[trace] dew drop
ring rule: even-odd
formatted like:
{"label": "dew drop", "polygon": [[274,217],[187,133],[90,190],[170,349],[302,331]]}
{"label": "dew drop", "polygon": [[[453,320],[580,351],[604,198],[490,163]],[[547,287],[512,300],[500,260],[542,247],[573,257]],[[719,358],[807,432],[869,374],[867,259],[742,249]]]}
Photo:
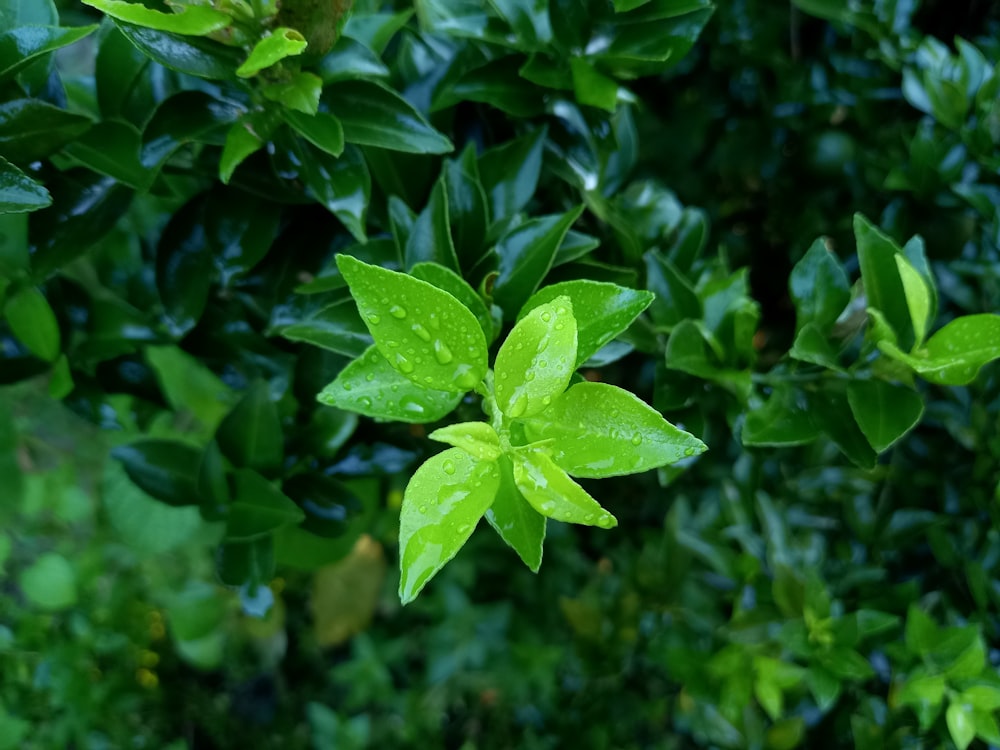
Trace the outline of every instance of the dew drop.
{"label": "dew drop", "polygon": [[426,410],[423,404],[412,398],[404,398],[400,400],[400,407],[406,412],[417,414],[423,414]]}
{"label": "dew drop", "polygon": [[690,457],[694,455],[696,451],[692,448],[686,448],[684,452],[684,456]]}
{"label": "dew drop", "polygon": [[551,313],[550,313],[546,311],[541,314],[541,319],[545,322],[549,322],[551,319]]}
{"label": "dew drop", "polygon": [[420,505],[418,509],[420,513],[424,514],[426,513],[428,509],[426,505]]}
{"label": "dew drop", "polygon": [[515,350],[519,351],[523,349],[524,348],[524,344],[520,342],[517,342],[515,346]]}
{"label": "dew drop", "polygon": [[524,374],[525,381],[530,382],[534,380],[535,378],[535,374],[534,372],[529,370]]}
{"label": "dew drop", "polygon": [[456,530],[458,534],[464,534],[471,530],[471,525],[467,524],[460,524]]}
{"label": "dew drop", "polygon": [[439,340],[435,340],[433,345],[435,358],[441,364],[449,364],[453,359],[453,354],[444,342]]}
{"label": "dew drop", "polygon": [[595,518],[595,514],[591,513],[588,513],[584,516],[583,521],[588,524],[593,523],[593,522]]}
{"label": "dew drop", "polygon": [[555,509],[556,505],[554,501],[546,501],[541,504],[540,509],[546,513],[550,512]]}
{"label": "dew drop", "polygon": [[402,373],[407,374],[413,372],[414,366],[410,360],[402,354],[397,354],[395,359],[397,367]]}
{"label": "dew drop", "polygon": [[397,341],[393,340],[388,340],[387,345],[391,348],[398,348],[401,344]]}
{"label": "dew drop", "polygon": [[342,385],[344,391],[351,391],[353,386],[350,383],[345,381]]}
{"label": "dew drop", "polygon": [[543,405],[547,406],[551,404],[552,399],[550,395],[547,395],[543,396],[542,401]]}
{"label": "dew drop", "polygon": [[559,306],[557,309],[557,313],[561,315],[567,313],[568,311],[566,307],[564,306]]}
{"label": "dew drop", "polygon": [[368,322],[373,325],[378,325],[381,319],[379,315],[374,313],[371,313],[367,315]]}
{"label": "dew drop", "polygon": [[446,460],[442,466],[444,472],[449,475],[454,475],[456,470],[454,462],[450,460]]}
{"label": "dew drop", "polygon": [[395,393],[399,391],[399,385],[397,384],[392,384],[390,388],[393,393]]}
{"label": "dew drop", "polygon": [[375,378],[375,377],[374,373],[368,373],[366,376],[366,381],[369,382],[373,382]]}
{"label": "dew drop", "polygon": [[616,428],[612,428],[609,432],[609,436],[613,439],[617,439],[620,435],[620,433]]}
{"label": "dew drop", "polygon": [[468,390],[474,388],[477,384],[477,379],[474,373],[469,370],[467,370],[457,375],[455,381],[459,387]]}
{"label": "dew drop", "polygon": [[604,513],[597,520],[597,525],[604,529],[611,528],[614,524],[614,519],[610,514]]}
{"label": "dew drop", "polygon": [[361,405],[365,408],[369,408],[372,406],[372,402],[370,398],[366,397],[362,397],[360,400]]}
{"label": "dew drop", "polygon": [[641,433],[635,433],[631,439],[631,443],[636,446],[640,446],[643,440]]}
{"label": "dew drop", "polygon": [[403,319],[406,317],[407,313],[406,309],[401,306],[397,305],[393,305],[389,310],[390,315],[397,319]]}
{"label": "dew drop", "polygon": [[557,323],[554,327],[556,331],[560,330],[563,330],[565,327],[563,323]]}
{"label": "dew drop", "polygon": [[505,371],[500,373],[500,379],[503,380],[507,380],[509,377],[509,373]]}
{"label": "dew drop", "polygon": [[425,327],[418,323],[417,323],[412,326],[412,331],[423,341],[428,343],[431,339],[431,334]]}
{"label": "dew drop", "polygon": [[435,330],[440,330],[440,322],[438,318],[435,314],[431,314],[428,320],[430,326]]}
{"label": "dew drop", "polygon": [[429,385],[433,384],[434,380],[435,379],[431,376],[425,376],[424,379],[425,384]]}
{"label": "dew drop", "polygon": [[546,368],[548,366],[548,362],[545,360],[541,360],[538,362],[538,366],[542,368]]}
{"label": "dew drop", "polygon": [[508,414],[511,418],[516,418],[524,414],[527,408],[527,399],[526,395],[522,393],[515,398],[510,407]]}

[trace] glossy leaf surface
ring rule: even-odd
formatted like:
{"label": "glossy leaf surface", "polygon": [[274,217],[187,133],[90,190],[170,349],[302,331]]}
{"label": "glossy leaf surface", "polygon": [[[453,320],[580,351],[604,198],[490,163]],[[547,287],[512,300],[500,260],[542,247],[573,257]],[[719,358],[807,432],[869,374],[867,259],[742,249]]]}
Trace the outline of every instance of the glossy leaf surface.
{"label": "glossy leaf surface", "polygon": [[930,382],[945,385],[966,385],[974,380],[983,366],[1000,357],[1000,315],[987,314],[965,316],[955,319],[934,333],[917,355],[908,355],[898,349],[890,342],[882,342],[878,345],[892,357],[910,366],[922,377]]}
{"label": "glossy leaf surface", "polygon": [[887,236],[860,214],[856,214],[853,222],[858,246],[858,255],[868,306],[879,309],[902,342],[906,345],[913,341],[912,324],[904,290],[895,259],[900,248]]}
{"label": "glossy leaf surface", "polygon": [[280,334],[289,340],[305,342],[350,357],[361,357],[374,341],[358,313],[356,305],[350,300],[345,300],[323,308],[306,318],[283,329]]}
{"label": "glossy leaf surface", "polygon": [[445,443],[461,449],[477,460],[497,460],[502,453],[499,437],[491,425],[484,422],[466,422],[446,426],[438,429],[428,435],[430,439]]}
{"label": "glossy leaf surface", "polygon": [[580,279],[546,286],[530,298],[519,314],[519,319],[539,304],[547,303],[562,295],[570,299],[577,324],[577,366],[582,364],[618,335],[626,330],[632,323],[654,301],[654,295],[649,292],[631,289],[614,284]]}
{"label": "glossy leaf surface", "polygon": [[495,334],[492,317],[482,297],[460,276],[450,269],[435,263],[418,263],[410,269],[410,275],[427,282],[442,290],[447,292],[464,304],[473,314],[480,325],[488,342],[493,340]]}
{"label": "glossy leaf surface", "polygon": [[493,294],[495,300],[504,310],[507,318],[513,318],[542,281],[551,267],[557,251],[570,227],[584,210],[580,207],[566,213],[532,219],[516,227],[498,241],[495,250],[499,258],[499,275],[494,285]]}
{"label": "glossy leaf surface", "polygon": [[450,152],[454,148],[448,139],[429,125],[413,106],[393,90],[374,82],[357,80],[342,82],[336,86],[331,86],[324,92],[323,99],[330,112],[342,122],[346,141],[360,145],[375,146],[395,151],[438,154]]}
{"label": "glossy leaf surface", "polygon": [[349,286],[378,349],[394,369],[421,386],[453,392],[469,391],[481,381],[487,369],[486,341],[481,328],[472,313],[451,295],[427,283],[403,274],[367,264],[341,253],[337,258],[338,266]]}
{"label": "glossy leaf surface", "polygon": [[201,452],[188,444],[169,440],[147,439],[120,446],[113,451],[113,456],[121,462],[130,479],[145,492],[160,501],[175,506],[198,505],[200,501],[197,488]]}
{"label": "glossy leaf surface", "polygon": [[498,352],[495,365],[495,384],[497,404],[502,412],[511,418],[530,417],[542,412],[565,390],[576,365],[577,341],[576,323],[569,297],[559,297],[551,302],[539,305],[516,324]]}
{"label": "glossy leaf surface", "polygon": [[670,424],[656,411],[633,394],[615,386],[601,383],[582,382],[574,385],[552,403],[539,418],[526,424],[531,441],[554,440],[550,448],[552,458],[558,466],[572,476],[598,478],[642,472],[702,453],[707,448],[700,440]]}
{"label": "glossy leaf surface", "polygon": [[879,379],[865,381],[852,381],[847,388],[848,401],[855,419],[874,450],[879,453],[888,449],[918,423],[924,411],[923,399],[910,388],[894,385]]}
{"label": "glossy leaf surface", "polygon": [[550,457],[540,450],[526,448],[515,451],[511,456],[513,463],[513,475],[517,488],[526,501],[540,514],[558,521],[610,528],[617,526],[617,519],[605,510],[579,485],[570,478]]}
{"label": "glossy leaf surface", "polygon": [[407,486],[402,503],[399,533],[401,577],[399,594],[403,604],[412,601],[427,583],[463,546],[494,499],[500,482],[500,471],[496,462],[477,461],[460,449],[451,448],[427,460],[415,473]]}
{"label": "glossy leaf surface", "polygon": [[31,178],[7,160],[0,157],[0,213],[18,213],[38,210],[51,204],[52,200],[51,196],[44,186]]}
{"label": "glossy leaf surface", "polygon": [[454,409],[462,399],[462,392],[451,392],[426,388],[415,383],[393,368],[373,345],[360,357],[349,364],[317,397],[321,403],[359,413],[369,417],[415,423],[432,422],[442,418]]}
{"label": "glossy leaf surface", "polygon": [[96,25],[67,28],[37,25],[25,25],[3,32],[0,36],[0,79],[13,75],[38,57],[74,43],[87,36],[97,29]]}
{"label": "glossy leaf surface", "polygon": [[232,18],[227,14],[206,6],[198,5],[173,5],[174,12],[166,13],[135,3],[124,0],[83,0],[84,4],[91,6],[117,20],[155,30],[187,35],[202,36],[224,28],[232,22]]}
{"label": "glossy leaf surface", "polygon": [[486,512],[486,519],[503,540],[514,550],[529,569],[537,573],[541,565],[547,518],[533,508],[520,492],[514,479],[513,468],[510,458],[505,455],[499,458],[500,482],[494,502]]}
{"label": "glossy leaf surface", "polygon": [[307,43],[302,34],[294,29],[281,27],[273,30],[255,44],[245,62],[236,70],[236,74],[241,77],[250,77],[286,58],[299,55],[306,49]]}

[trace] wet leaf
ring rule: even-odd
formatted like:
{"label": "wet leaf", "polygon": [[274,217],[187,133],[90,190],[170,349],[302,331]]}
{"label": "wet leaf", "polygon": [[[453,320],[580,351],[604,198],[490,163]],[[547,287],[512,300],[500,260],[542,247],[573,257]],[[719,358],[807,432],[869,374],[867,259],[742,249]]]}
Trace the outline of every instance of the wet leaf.
{"label": "wet leaf", "polygon": [[403,605],[412,601],[435,574],[455,556],[471,535],[479,520],[493,501],[500,483],[499,468],[496,462],[477,461],[460,449],[451,448],[427,460],[415,473],[407,486],[402,503],[399,534],[401,577],[399,593]]}
{"label": "wet leaf", "polygon": [[551,302],[539,305],[516,324],[498,352],[495,365],[495,384],[497,404],[502,412],[512,418],[531,417],[545,410],[566,388],[576,366],[576,323],[569,297],[559,297]]}
{"label": "wet leaf", "polygon": [[522,495],[515,482],[510,458],[504,455],[499,458],[500,481],[495,500],[485,514],[487,520],[505,542],[514,550],[529,569],[537,573],[541,565],[546,527],[546,517],[537,512]]}
{"label": "wet leaf", "polygon": [[436,421],[454,410],[462,398],[463,392],[451,392],[426,388],[415,383],[392,367],[373,345],[360,357],[349,364],[317,397],[321,403],[376,418],[414,423],[424,423]]}
{"label": "wet leaf", "polygon": [[576,365],[581,365],[619,334],[624,332],[631,324],[655,299],[651,292],[630,289],[610,283],[585,280],[575,280],[546,286],[530,298],[518,314],[518,320],[540,304],[547,303],[560,296],[565,296],[570,299],[577,324],[577,352]]}
{"label": "wet leaf", "polygon": [[574,385],[552,402],[541,417],[526,424],[528,436],[533,441],[552,440],[551,456],[557,465],[572,476],[598,478],[642,472],[695,456],[705,451],[706,447],[700,440],[668,423],[658,412],[631,393],[615,386],[601,383],[582,382]]}
{"label": "wet leaf", "polygon": [[502,454],[499,437],[491,425],[484,422],[468,422],[450,425],[436,430],[428,435],[430,439],[445,443],[461,449],[477,460],[497,460]]}
{"label": "wet leaf", "polygon": [[171,13],[166,13],[124,0],[81,0],[86,4],[117,20],[155,30],[187,35],[202,36],[224,28],[232,23],[232,18],[227,14],[207,6],[197,5],[174,5]]}
{"label": "wet leaf", "polygon": [[473,314],[460,302],[449,294],[427,283],[403,274],[368,264],[340,253],[337,262],[379,351],[392,367],[418,385],[453,392],[464,392],[472,389],[482,381],[487,368],[487,353],[485,337]]}
{"label": "wet leaf", "polygon": [[610,528],[617,526],[617,519],[605,510],[579,485],[575,482],[542,450],[527,447],[513,451],[511,456],[513,463],[513,475],[517,488],[528,503],[540,514],[558,521]]}

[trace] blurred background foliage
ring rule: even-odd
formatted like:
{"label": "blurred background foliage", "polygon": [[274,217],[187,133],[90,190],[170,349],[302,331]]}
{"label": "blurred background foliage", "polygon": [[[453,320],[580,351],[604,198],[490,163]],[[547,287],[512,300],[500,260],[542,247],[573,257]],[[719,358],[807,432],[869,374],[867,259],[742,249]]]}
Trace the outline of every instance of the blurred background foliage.
{"label": "blurred background foliage", "polygon": [[[9,320],[0,325],[0,748],[688,748],[887,748],[999,746],[1000,676],[1000,371],[988,366],[969,387],[923,385],[924,421],[870,468],[847,460],[833,439],[786,447],[744,447],[739,438],[747,409],[759,408],[797,331],[788,275],[819,235],[857,276],[852,214],[861,211],[900,242],[919,232],[938,283],[940,318],[997,310],[1000,293],[1000,16],[994,3],[902,0],[688,1],[421,3],[357,2],[332,53],[312,65],[322,82],[322,107],[343,119],[339,159],[330,141],[296,127],[296,99],[264,77],[243,87],[150,64],[106,18],[95,34],[60,51],[54,73],[30,67],[3,80],[0,154],[49,189],[52,207],[0,216],[0,285],[7,291],[28,278],[15,255],[31,245],[31,282],[43,289],[58,335],[34,339]],[[534,283],[584,277],[657,289],[658,256],[682,271],[659,307],[587,373],[632,390],[709,443],[710,452],[676,469],[605,481],[596,494],[621,521],[615,532],[551,524],[541,573],[526,572],[493,535],[479,533],[412,606],[401,608],[394,594],[399,500],[410,471],[432,450],[421,427],[379,423],[315,405],[314,396],[366,344],[330,258],[338,250],[393,266],[452,255],[474,288],[498,268],[498,302],[530,293],[505,282],[503,260],[487,251],[534,217],[550,218],[583,203],[587,209]],[[301,526],[234,542],[201,469],[211,455],[275,479],[298,504],[326,503]],[[715,371],[677,374],[663,366],[664,329],[683,320],[697,281],[701,304],[721,289],[753,325],[730,341]],[[14,118],[25,96],[59,110],[29,154]],[[247,410],[278,425],[277,455],[241,453]],[[241,126],[268,135],[221,179],[229,135]],[[91,7],[58,2],[62,26],[101,22]],[[5,21],[43,23],[23,1],[7,0]],[[198,41],[215,65],[230,48]],[[459,418],[477,419],[477,405],[461,403]]]}

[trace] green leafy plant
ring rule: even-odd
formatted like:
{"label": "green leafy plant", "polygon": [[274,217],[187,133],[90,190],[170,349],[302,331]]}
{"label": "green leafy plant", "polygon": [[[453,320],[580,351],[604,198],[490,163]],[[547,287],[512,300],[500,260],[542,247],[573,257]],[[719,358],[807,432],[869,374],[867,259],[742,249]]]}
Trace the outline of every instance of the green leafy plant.
{"label": "green leafy plant", "polygon": [[[607,384],[573,380],[576,368],[624,330],[652,301],[653,295],[599,282],[575,281],[542,289],[525,303],[518,320],[498,350],[493,369],[488,368],[487,335],[493,335],[457,297],[419,278],[364,263],[348,255],[339,255],[338,266],[374,340],[373,346],[346,368],[318,397],[321,402],[381,419],[400,419],[416,423],[436,421],[452,410],[469,390],[480,393],[489,422],[456,423],[431,432],[429,438],[453,446],[429,459],[415,472],[403,495],[400,523],[400,597],[404,604],[414,599],[425,585],[462,548],[483,516],[532,571],[540,569],[547,519],[610,528],[618,521],[570,477],[600,478],[645,471],[695,456],[707,448],[700,440],[668,423],[660,414],[627,391]],[[449,283],[464,284],[457,276]]]}

